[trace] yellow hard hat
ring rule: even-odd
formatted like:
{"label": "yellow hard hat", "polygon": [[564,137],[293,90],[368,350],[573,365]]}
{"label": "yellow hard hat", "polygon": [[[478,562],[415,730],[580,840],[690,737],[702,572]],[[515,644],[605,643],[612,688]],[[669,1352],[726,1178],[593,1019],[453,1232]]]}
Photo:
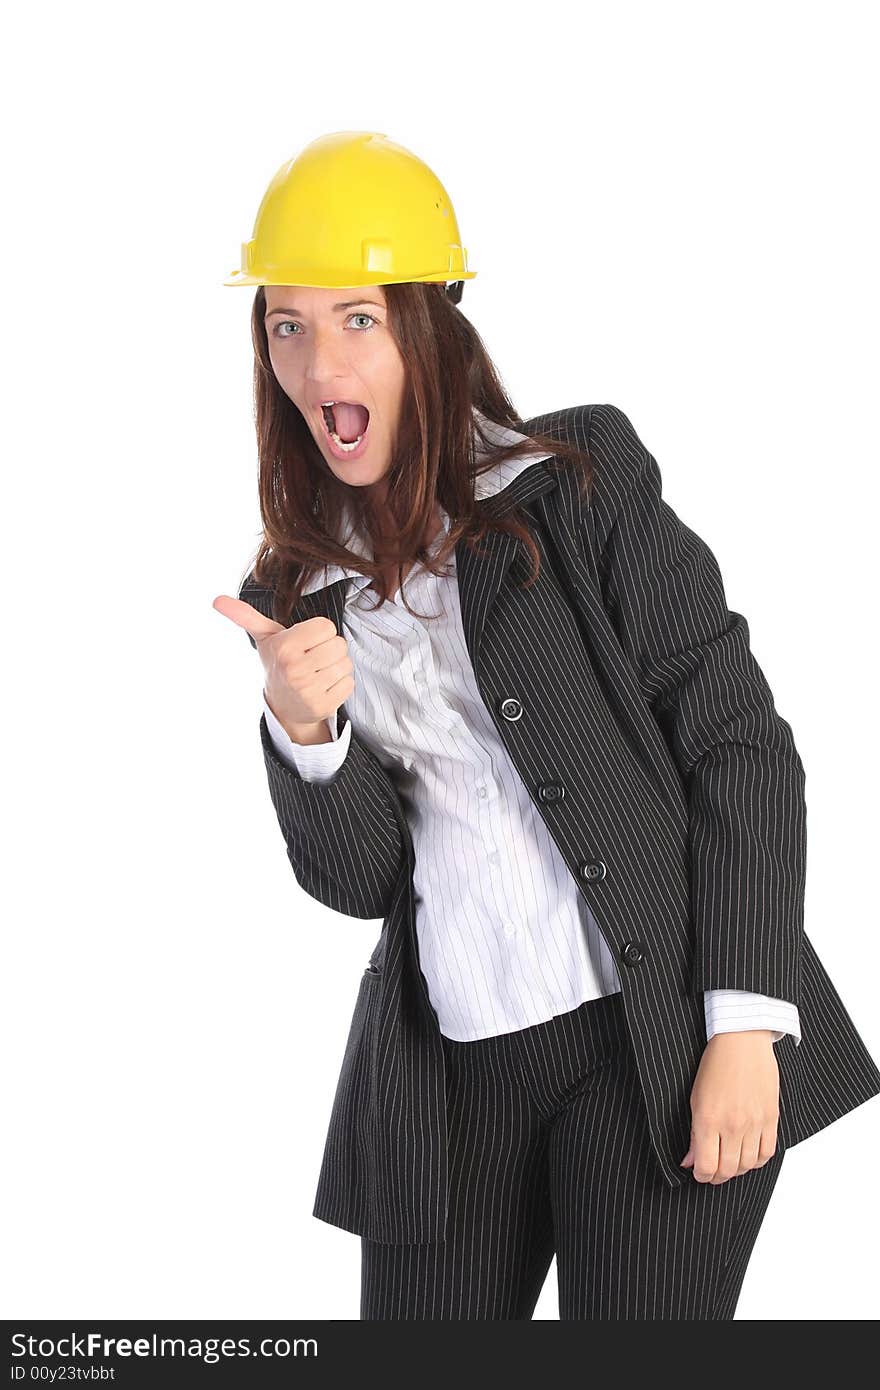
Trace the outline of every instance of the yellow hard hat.
{"label": "yellow hard hat", "polygon": [[251,239],[241,245],[241,268],[231,271],[223,285],[297,285],[332,288],[408,282],[455,282],[459,299],[463,281],[477,274],[467,269],[467,250],[462,246],[455,212],[443,185],[429,167],[410,151],[378,132],[344,131],[318,137],[277,171],[260,203]]}

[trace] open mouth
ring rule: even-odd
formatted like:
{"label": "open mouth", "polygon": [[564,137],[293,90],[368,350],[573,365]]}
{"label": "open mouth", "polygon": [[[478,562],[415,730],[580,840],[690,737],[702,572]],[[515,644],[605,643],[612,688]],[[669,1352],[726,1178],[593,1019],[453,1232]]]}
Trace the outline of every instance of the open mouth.
{"label": "open mouth", "polygon": [[336,448],[343,452],[351,452],[358,448],[368,430],[370,414],[368,409],[360,403],[339,401],[321,406],[325,427]]}

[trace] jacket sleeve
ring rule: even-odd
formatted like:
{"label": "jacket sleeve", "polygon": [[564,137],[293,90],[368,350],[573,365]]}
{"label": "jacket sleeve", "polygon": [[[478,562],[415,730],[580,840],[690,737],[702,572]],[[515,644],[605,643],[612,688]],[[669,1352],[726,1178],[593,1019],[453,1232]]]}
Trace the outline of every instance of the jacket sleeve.
{"label": "jacket sleeve", "polygon": [[393,810],[388,787],[388,775],[375,757],[351,732],[349,750],[338,771],[329,780],[307,780],[282,761],[269,735],[264,714],[260,716],[259,728],[271,799],[282,831],[289,860],[300,886],[311,896],[336,911],[352,917],[370,919],[386,917],[405,855],[400,828]]}
{"label": "jacket sleeve", "polygon": [[[366,919],[385,918],[406,856],[401,826],[394,808],[394,789],[382,764],[351,730],[347,730],[348,750],[338,770],[324,780],[307,780],[281,757],[271,738],[264,713],[260,715],[259,730],[270,793],[293,872],[302,889],[324,905],[347,916]],[[245,582],[238,596],[271,617],[271,595]],[[343,712],[338,713],[339,738],[348,725]]]}
{"label": "jacket sleeve", "polygon": [[604,601],[620,641],[680,771],[688,800],[695,949],[692,983],[694,991],[735,988],[799,1004],[806,858],[805,773],[788,723],[777,713],[770,687],[750,648],[747,619],[728,609],[719,565],[708,545],[683,523],[662,496],[660,469],[623,412],[610,404],[592,408],[589,444],[595,474],[591,502]]}

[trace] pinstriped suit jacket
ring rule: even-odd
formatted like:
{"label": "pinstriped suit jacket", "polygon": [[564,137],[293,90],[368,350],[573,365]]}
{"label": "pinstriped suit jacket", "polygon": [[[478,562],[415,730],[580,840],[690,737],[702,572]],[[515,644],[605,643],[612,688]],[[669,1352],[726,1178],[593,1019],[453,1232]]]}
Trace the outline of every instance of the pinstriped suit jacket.
{"label": "pinstriped suit jacket", "polygon": [[[545,415],[524,423],[523,432],[555,432],[589,449],[595,473],[590,496],[581,500],[573,467],[557,460],[530,464],[504,491],[504,506],[519,508],[540,550],[541,576],[528,590],[518,587],[529,570],[516,538],[493,532],[473,549],[461,541],[455,552],[464,633],[479,689],[513,761],[621,967],[622,996],[657,1164],[671,1186],[692,1178],[678,1166],[690,1136],[690,1091],[705,1044],[704,989],[739,988],[790,1000],[799,1006],[802,1044],[787,1035],[773,1046],[780,1073],[779,1147],[789,1148],[880,1092],[880,1073],[803,929],[806,840],[805,775],[789,725],[776,711],[771,690],[750,649],[747,621],[729,609],[713,552],[662,499],[659,467],[620,409],[596,404]],[[444,1236],[447,1196],[445,1077],[440,1032],[419,965],[412,882],[414,846],[390,776],[353,732],[348,756],[331,782],[307,782],[278,758],[261,715],[260,734],[271,796],[295,877],[306,892],[343,915],[384,921],[355,1000],[313,1206],[315,1217],[380,1242],[431,1242]],[[292,621],[326,615],[341,631],[345,578],[302,597]],[[248,576],[239,596],[271,617],[272,593]],[[559,665],[546,669],[547,632]]]}

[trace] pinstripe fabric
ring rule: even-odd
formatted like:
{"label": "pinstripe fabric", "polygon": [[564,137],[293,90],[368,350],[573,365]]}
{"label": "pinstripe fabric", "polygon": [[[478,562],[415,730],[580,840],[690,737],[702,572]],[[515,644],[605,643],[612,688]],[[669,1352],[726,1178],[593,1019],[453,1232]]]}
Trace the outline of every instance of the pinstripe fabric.
{"label": "pinstripe fabric", "polygon": [[[541,577],[528,590],[517,587],[529,571],[516,539],[493,531],[474,551],[460,541],[456,561],[463,630],[481,697],[525,786],[621,968],[621,998],[656,1168],[672,1188],[694,1180],[678,1166],[690,1136],[689,1095],[705,1042],[702,990],[742,988],[797,1004],[803,1041],[785,1035],[774,1047],[780,1073],[779,1145],[789,1148],[880,1092],[880,1074],[802,927],[805,850],[804,774],[791,734],[749,649],[747,622],[727,609],[715,557],[661,498],[658,466],[621,410],[605,405],[573,408],[529,422],[590,447],[596,473],[589,505],[582,505],[573,469],[536,461],[505,489],[505,504],[523,509],[542,556]],[[261,717],[260,734],[271,795],[294,873],[305,891],[345,915],[384,921],[360,985],[339,1077],[313,1209],[314,1216],[383,1244],[422,1243],[443,1239],[449,1190],[444,1050],[419,960],[414,921],[412,840],[393,781],[353,730],[347,758],[330,782],[308,782],[280,760]],[[344,582],[303,595],[292,621],[323,614],[341,627]],[[240,596],[270,615],[272,594],[248,579]]]}
{"label": "pinstripe fabric", "polygon": [[[405,587],[414,614],[404,608],[400,594],[377,607],[368,576],[335,565],[309,580],[309,591],[345,575],[344,630],[357,675],[354,690],[345,702],[346,724],[339,734],[335,712],[327,721],[332,741],[304,746],[293,743],[263,698],[267,728],[279,756],[308,780],[330,780],[342,764],[354,730],[393,779],[413,835],[416,924],[421,966],[443,1035],[463,1042],[532,1025],[620,987],[619,971],[577,882],[569,874],[482,701],[463,636],[453,555],[439,577],[415,565]],[[777,1042],[787,1031],[800,1036],[796,1005],[750,991],[705,991],[706,1033],[770,1027]],[[478,496],[499,495],[533,460],[527,457],[498,463],[478,476]],[[526,436],[493,424],[476,410],[481,426],[503,444],[519,442]],[[342,523],[348,546],[371,558],[369,539]],[[442,525],[430,548],[436,555],[451,520],[439,507]]]}
{"label": "pinstripe fabric", "polygon": [[694,1181],[672,1189],[656,1168],[619,993],[611,994],[527,1030],[471,1042],[445,1041],[449,1166],[449,1211],[445,1241],[391,1245],[362,1238],[361,1319],[530,1319],[555,1253],[561,1320],[732,1319],[750,1255],[785,1155],[780,1148],[765,1164],[718,1185]]}

